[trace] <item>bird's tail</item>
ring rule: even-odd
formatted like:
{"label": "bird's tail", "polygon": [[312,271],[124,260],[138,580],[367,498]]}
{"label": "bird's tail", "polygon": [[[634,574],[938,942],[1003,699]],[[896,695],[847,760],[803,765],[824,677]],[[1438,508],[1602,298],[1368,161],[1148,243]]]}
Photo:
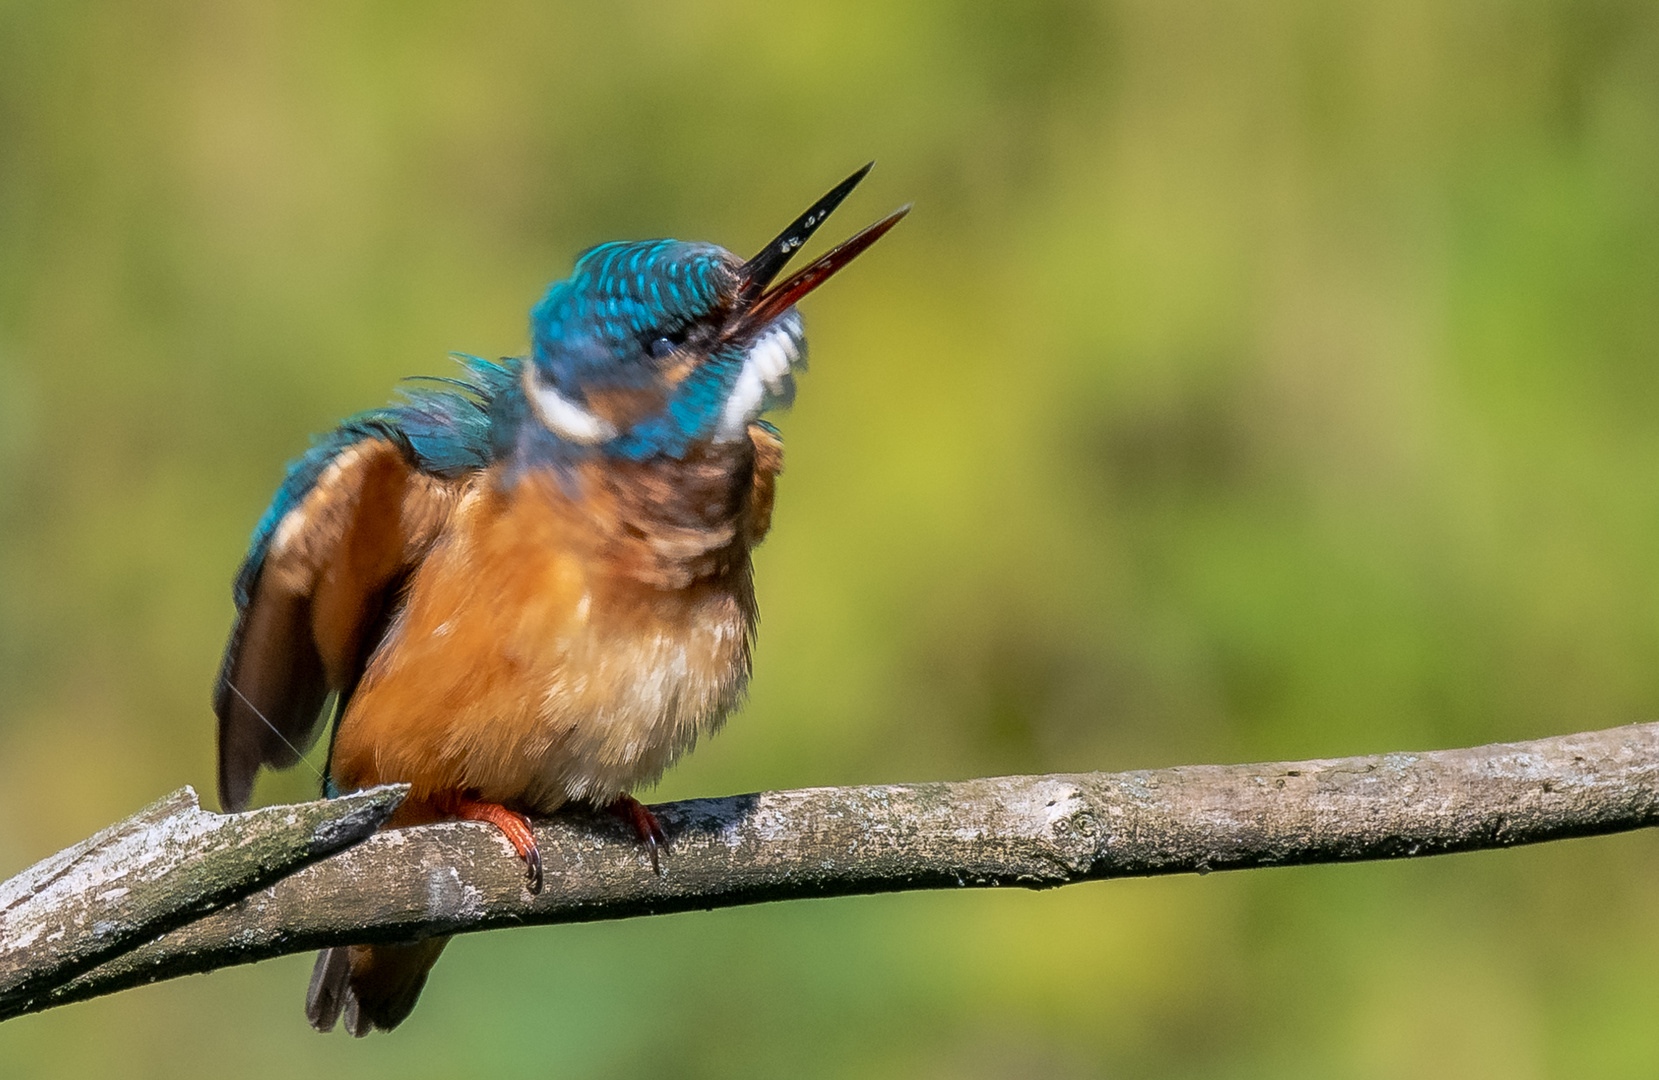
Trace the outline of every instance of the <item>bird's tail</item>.
{"label": "bird's tail", "polygon": [[410,944],[336,947],[323,950],[317,958],[306,1000],[306,1014],[312,1026],[320,1032],[329,1032],[343,1016],[347,1031],[359,1038],[374,1030],[390,1031],[409,1015],[416,1003],[429,973],[448,941],[448,937],[437,937]]}

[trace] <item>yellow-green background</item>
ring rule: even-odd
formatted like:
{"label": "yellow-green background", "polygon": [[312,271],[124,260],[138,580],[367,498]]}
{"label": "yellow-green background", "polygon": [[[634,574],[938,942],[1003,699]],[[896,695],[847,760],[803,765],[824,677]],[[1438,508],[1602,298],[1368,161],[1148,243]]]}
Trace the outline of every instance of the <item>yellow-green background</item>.
{"label": "yellow-green background", "polygon": [[[771,3],[88,2],[0,0],[0,875],[12,872],[186,782],[212,789],[210,684],[230,614],[229,582],[252,522],[306,434],[387,397],[402,374],[446,372],[446,351],[518,352],[530,303],[591,242],[668,234],[754,250],[822,190],[871,156],[881,164],[829,230],[840,234],[914,199],[912,219],[806,306],[815,364],[784,427],[790,454],[775,531],[757,561],[764,620],[751,704],[650,796],[666,798],[780,787],[1352,754],[1539,736],[1659,717],[1659,9],[1648,3]],[[1659,1074],[1659,837],[1641,834],[1437,860],[1085,885],[1057,891],[884,896],[492,934],[455,943],[404,1030],[360,1042],[310,1033],[299,1009],[310,958],[296,957],[136,991],[0,1025],[0,1076],[455,1077],[1646,1077]],[[297,776],[263,786],[266,801],[306,794]]]}

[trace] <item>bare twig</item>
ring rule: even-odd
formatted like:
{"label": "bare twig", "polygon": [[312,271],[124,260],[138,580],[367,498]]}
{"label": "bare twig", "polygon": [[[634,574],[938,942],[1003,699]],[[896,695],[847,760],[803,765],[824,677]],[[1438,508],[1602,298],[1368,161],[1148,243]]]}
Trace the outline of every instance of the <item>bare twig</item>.
{"label": "bare twig", "polygon": [[521,864],[497,831],[476,823],[450,823],[381,834],[79,976],[12,1013],[74,1001],[161,979],[336,944],[394,941],[518,925],[596,920],[796,898],[963,886],[1047,887],[1104,878],[1430,855],[1629,830],[1659,823],[1659,723],[1526,742],[1438,752],[1257,765],[1199,766],[1124,773],[995,778],[961,782],[789,791],[655,806],[675,846],[660,877],[623,826],[603,815],[563,815],[537,824],[547,887],[535,897],[524,890]]}

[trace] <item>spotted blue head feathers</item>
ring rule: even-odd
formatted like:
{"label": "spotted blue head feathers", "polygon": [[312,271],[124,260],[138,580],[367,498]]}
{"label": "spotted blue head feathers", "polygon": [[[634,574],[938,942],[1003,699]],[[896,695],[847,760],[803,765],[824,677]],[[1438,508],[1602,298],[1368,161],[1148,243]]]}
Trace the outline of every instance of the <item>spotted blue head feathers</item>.
{"label": "spotted blue head feathers", "polygon": [[[590,447],[603,454],[630,459],[682,455],[692,443],[736,436],[721,425],[754,343],[722,335],[742,283],[742,261],[716,245],[669,240],[607,243],[583,254],[570,277],[551,286],[531,315],[532,353],[524,384],[530,415],[562,443]],[[778,389],[769,402],[757,399],[742,423],[792,394],[792,363],[773,379]],[[799,316],[790,311],[779,322],[793,327],[792,358],[802,357]]]}
{"label": "spotted blue head feathers", "polygon": [[892,227],[908,208],[876,223],[777,286],[771,280],[868,171],[868,165],[832,190],[753,258],[746,261],[713,244],[664,240],[606,243],[583,253],[569,277],[552,285],[531,313],[532,352],[523,374],[524,407],[517,444],[527,453],[557,457],[586,453],[630,460],[683,456],[694,444],[738,440],[764,411],[791,403],[795,374],[806,362],[804,331],[795,304]]}

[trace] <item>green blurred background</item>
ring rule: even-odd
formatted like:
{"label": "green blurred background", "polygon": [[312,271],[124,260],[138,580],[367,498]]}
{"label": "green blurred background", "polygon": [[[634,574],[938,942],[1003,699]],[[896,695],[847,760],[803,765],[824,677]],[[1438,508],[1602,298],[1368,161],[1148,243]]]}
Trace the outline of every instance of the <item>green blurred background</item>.
{"label": "green blurred background", "polygon": [[[183,783],[213,789],[209,688],[231,612],[228,581],[285,460],[339,416],[386,399],[401,375],[447,372],[446,351],[519,352],[529,305],[586,244],[666,234],[754,250],[828,185],[871,156],[881,165],[829,230],[840,235],[910,199],[918,209],[892,237],[806,305],[816,362],[784,427],[790,454],[775,529],[757,562],[764,623],[750,705],[649,796],[660,799],[781,787],[1353,754],[1540,736],[1659,717],[1659,9],[1649,3],[1199,3],[499,4],[0,1],[0,876],[53,852]],[[0,1072],[9,1077],[188,1076],[1651,1077],[1659,1070],[1659,837],[1650,833],[1411,863],[1266,871],[1022,892],[885,896],[475,936],[454,944],[405,1029],[359,1042],[311,1034],[300,1013],[309,956],[184,979],[0,1026]],[[262,786],[265,802],[307,795],[298,774]]]}

